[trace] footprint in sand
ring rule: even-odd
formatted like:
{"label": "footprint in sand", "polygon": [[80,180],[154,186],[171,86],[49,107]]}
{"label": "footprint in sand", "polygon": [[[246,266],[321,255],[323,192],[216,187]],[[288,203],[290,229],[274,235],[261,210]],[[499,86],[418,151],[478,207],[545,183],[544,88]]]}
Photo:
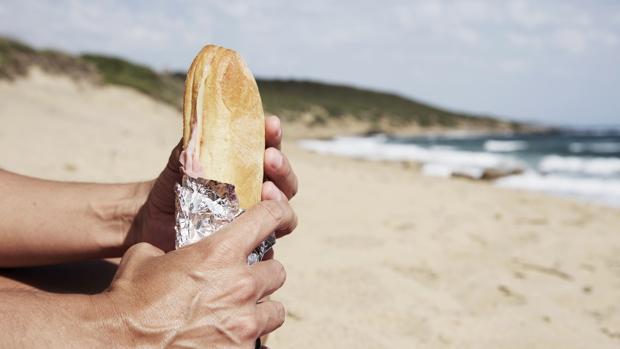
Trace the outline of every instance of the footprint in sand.
{"label": "footprint in sand", "polygon": [[512,303],[516,305],[520,305],[525,304],[527,300],[526,297],[514,291],[507,286],[503,285],[498,285],[497,290],[504,296]]}
{"label": "footprint in sand", "polygon": [[334,247],[352,249],[358,249],[362,248],[366,249],[378,247],[383,245],[385,241],[379,237],[367,235],[357,235],[350,234],[346,235],[331,236],[325,239],[326,243],[330,246]]}
{"label": "footprint in sand", "polygon": [[63,168],[66,172],[73,173],[77,171],[77,166],[75,164],[69,163],[65,163]]}
{"label": "footprint in sand", "polygon": [[395,265],[391,265],[391,269],[408,278],[411,278],[420,283],[426,285],[432,284],[437,281],[439,277],[437,273],[431,269],[423,266],[413,266]]}

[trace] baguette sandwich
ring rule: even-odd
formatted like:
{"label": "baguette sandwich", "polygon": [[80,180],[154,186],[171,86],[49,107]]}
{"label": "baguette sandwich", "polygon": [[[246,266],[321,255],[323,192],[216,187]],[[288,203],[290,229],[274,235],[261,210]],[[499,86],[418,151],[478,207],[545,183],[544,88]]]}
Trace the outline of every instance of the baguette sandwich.
{"label": "baguette sandwich", "polygon": [[186,79],[183,106],[183,151],[181,155],[181,163],[185,174],[194,178],[203,178],[233,185],[241,208],[246,210],[260,201],[263,178],[263,159],[265,146],[264,113],[256,81],[240,55],[234,51],[209,44],[200,51],[190,66]]}
{"label": "baguette sandwich", "polygon": [[[263,177],[263,169],[265,145],[264,114],[257,85],[252,74],[239,54],[231,50],[209,44],[201,50],[192,63],[187,74],[183,104],[183,149],[180,160],[184,174],[195,179],[200,178],[233,186],[240,209],[245,210],[260,202]],[[192,233],[199,227],[183,229],[188,227],[189,206],[184,207],[185,211],[179,214],[179,208],[183,206],[177,197],[177,246],[182,245],[187,241],[191,242],[203,234]],[[264,253],[275,243],[275,234],[262,243],[248,258],[249,265],[263,258]],[[266,342],[267,336],[263,336],[261,341]],[[203,228],[210,224],[198,224]],[[256,346],[260,348],[260,338]]]}

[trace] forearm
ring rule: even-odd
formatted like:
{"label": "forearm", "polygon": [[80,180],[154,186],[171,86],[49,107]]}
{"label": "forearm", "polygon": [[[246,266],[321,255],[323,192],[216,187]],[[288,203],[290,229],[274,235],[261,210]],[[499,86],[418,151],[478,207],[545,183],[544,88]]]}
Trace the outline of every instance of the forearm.
{"label": "forearm", "polygon": [[1,291],[0,296],[0,327],[0,348],[115,348],[123,346],[121,341],[127,341],[121,319],[117,318],[101,300],[102,295],[91,296],[83,295],[64,295],[52,294],[36,291]]}
{"label": "forearm", "polygon": [[131,243],[127,237],[132,221],[141,205],[145,202],[150,187],[150,183],[116,184],[97,184],[56,182],[27,177],[0,170],[0,266],[7,267],[50,264],[84,259],[120,256]]}

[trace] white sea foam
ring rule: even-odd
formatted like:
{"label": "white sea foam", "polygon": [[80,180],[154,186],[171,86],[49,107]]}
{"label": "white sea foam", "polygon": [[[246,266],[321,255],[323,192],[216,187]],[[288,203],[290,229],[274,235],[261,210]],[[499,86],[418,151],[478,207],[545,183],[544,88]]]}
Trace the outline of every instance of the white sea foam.
{"label": "white sea foam", "polygon": [[[341,137],[330,140],[304,140],[299,142],[302,147],[317,152],[371,160],[414,161],[422,163],[422,172],[426,175],[443,177],[462,176],[473,178],[481,178],[487,170],[493,170],[506,172],[525,169],[522,163],[509,156],[490,153],[462,151],[437,147],[425,148],[411,144],[388,143],[385,136],[378,135],[373,137]],[[531,170],[523,174],[504,177],[495,181],[498,186],[545,192],[556,195],[572,197],[586,201],[596,202],[607,205],[620,207],[620,178],[614,176],[620,173],[620,158],[585,158],[550,155],[544,157],[539,164],[539,169],[549,174],[541,174]]]}
{"label": "white sea foam", "polygon": [[588,152],[604,154],[609,154],[616,153],[620,152],[620,143],[616,142],[574,142],[569,144],[569,151],[573,153],[579,153]]}
{"label": "white sea foam", "polygon": [[505,177],[494,181],[497,186],[544,192],[562,196],[572,197],[586,201],[594,202],[610,206],[620,207],[620,179],[612,178],[580,178],[556,174],[546,175],[542,175],[532,171],[529,171],[523,174]]}
{"label": "white sea foam", "polygon": [[485,141],[484,146],[484,150],[491,152],[513,152],[522,150],[527,149],[528,145],[526,141],[510,140],[491,140],[493,139]]}
{"label": "white sea foam", "polygon": [[[452,130],[454,131],[443,132],[445,131],[434,133],[429,133],[422,136],[423,138],[427,139],[442,140],[440,139],[461,140],[472,139],[490,135],[488,132],[479,131],[463,130]],[[508,132],[503,135],[509,136],[513,134]]]}
{"label": "white sea foam", "polygon": [[422,168],[422,173],[428,176],[442,177],[445,178],[456,176],[465,177],[474,179],[478,179],[482,178],[485,172],[485,168],[464,165],[462,164],[458,165],[447,163],[425,163]]}
{"label": "white sea foam", "polygon": [[556,172],[580,174],[595,176],[611,176],[620,174],[620,158],[604,157],[585,157],[567,156],[549,155],[544,157],[543,157],[538,165],[538,169],[544,173]]}
{"label": "white sea foam", "polygon": [[424,164],[423,172],[430,175],[443,176],[459,175],[474,178],[481,178],[487,169],[502,172],[510,172],[522,170],[525,166],[514,158],[479,152],[461,151],[445,149],[429,149],[410,144],[387,143],[385,137],[379,136],[366,138],[356,137],[339,137],[332,140],[303,140],[299,142],[302,147],[311,150],[321,153],[338,155],[373,160],[406,161],[416,161]]}

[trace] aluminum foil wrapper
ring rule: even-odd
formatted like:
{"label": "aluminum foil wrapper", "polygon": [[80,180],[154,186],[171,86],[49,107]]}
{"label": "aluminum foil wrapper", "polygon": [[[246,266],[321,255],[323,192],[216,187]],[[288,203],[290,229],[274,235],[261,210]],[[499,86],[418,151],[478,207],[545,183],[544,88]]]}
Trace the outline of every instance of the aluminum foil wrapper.
{"label": "aluminum foil wrapper", "polygon": [[[244,211],[239,206],[234,185],[201,178],[193,178],[184,174],[182,183],[175,186],[176,198],[176,248],[180,248],[210,235],[232,221]],[[265,254],[270,250],[275,243],[275,235],[271,234],[268,238],[261,243],[247,258],[248,264],[253,264],[261,260]]]}

